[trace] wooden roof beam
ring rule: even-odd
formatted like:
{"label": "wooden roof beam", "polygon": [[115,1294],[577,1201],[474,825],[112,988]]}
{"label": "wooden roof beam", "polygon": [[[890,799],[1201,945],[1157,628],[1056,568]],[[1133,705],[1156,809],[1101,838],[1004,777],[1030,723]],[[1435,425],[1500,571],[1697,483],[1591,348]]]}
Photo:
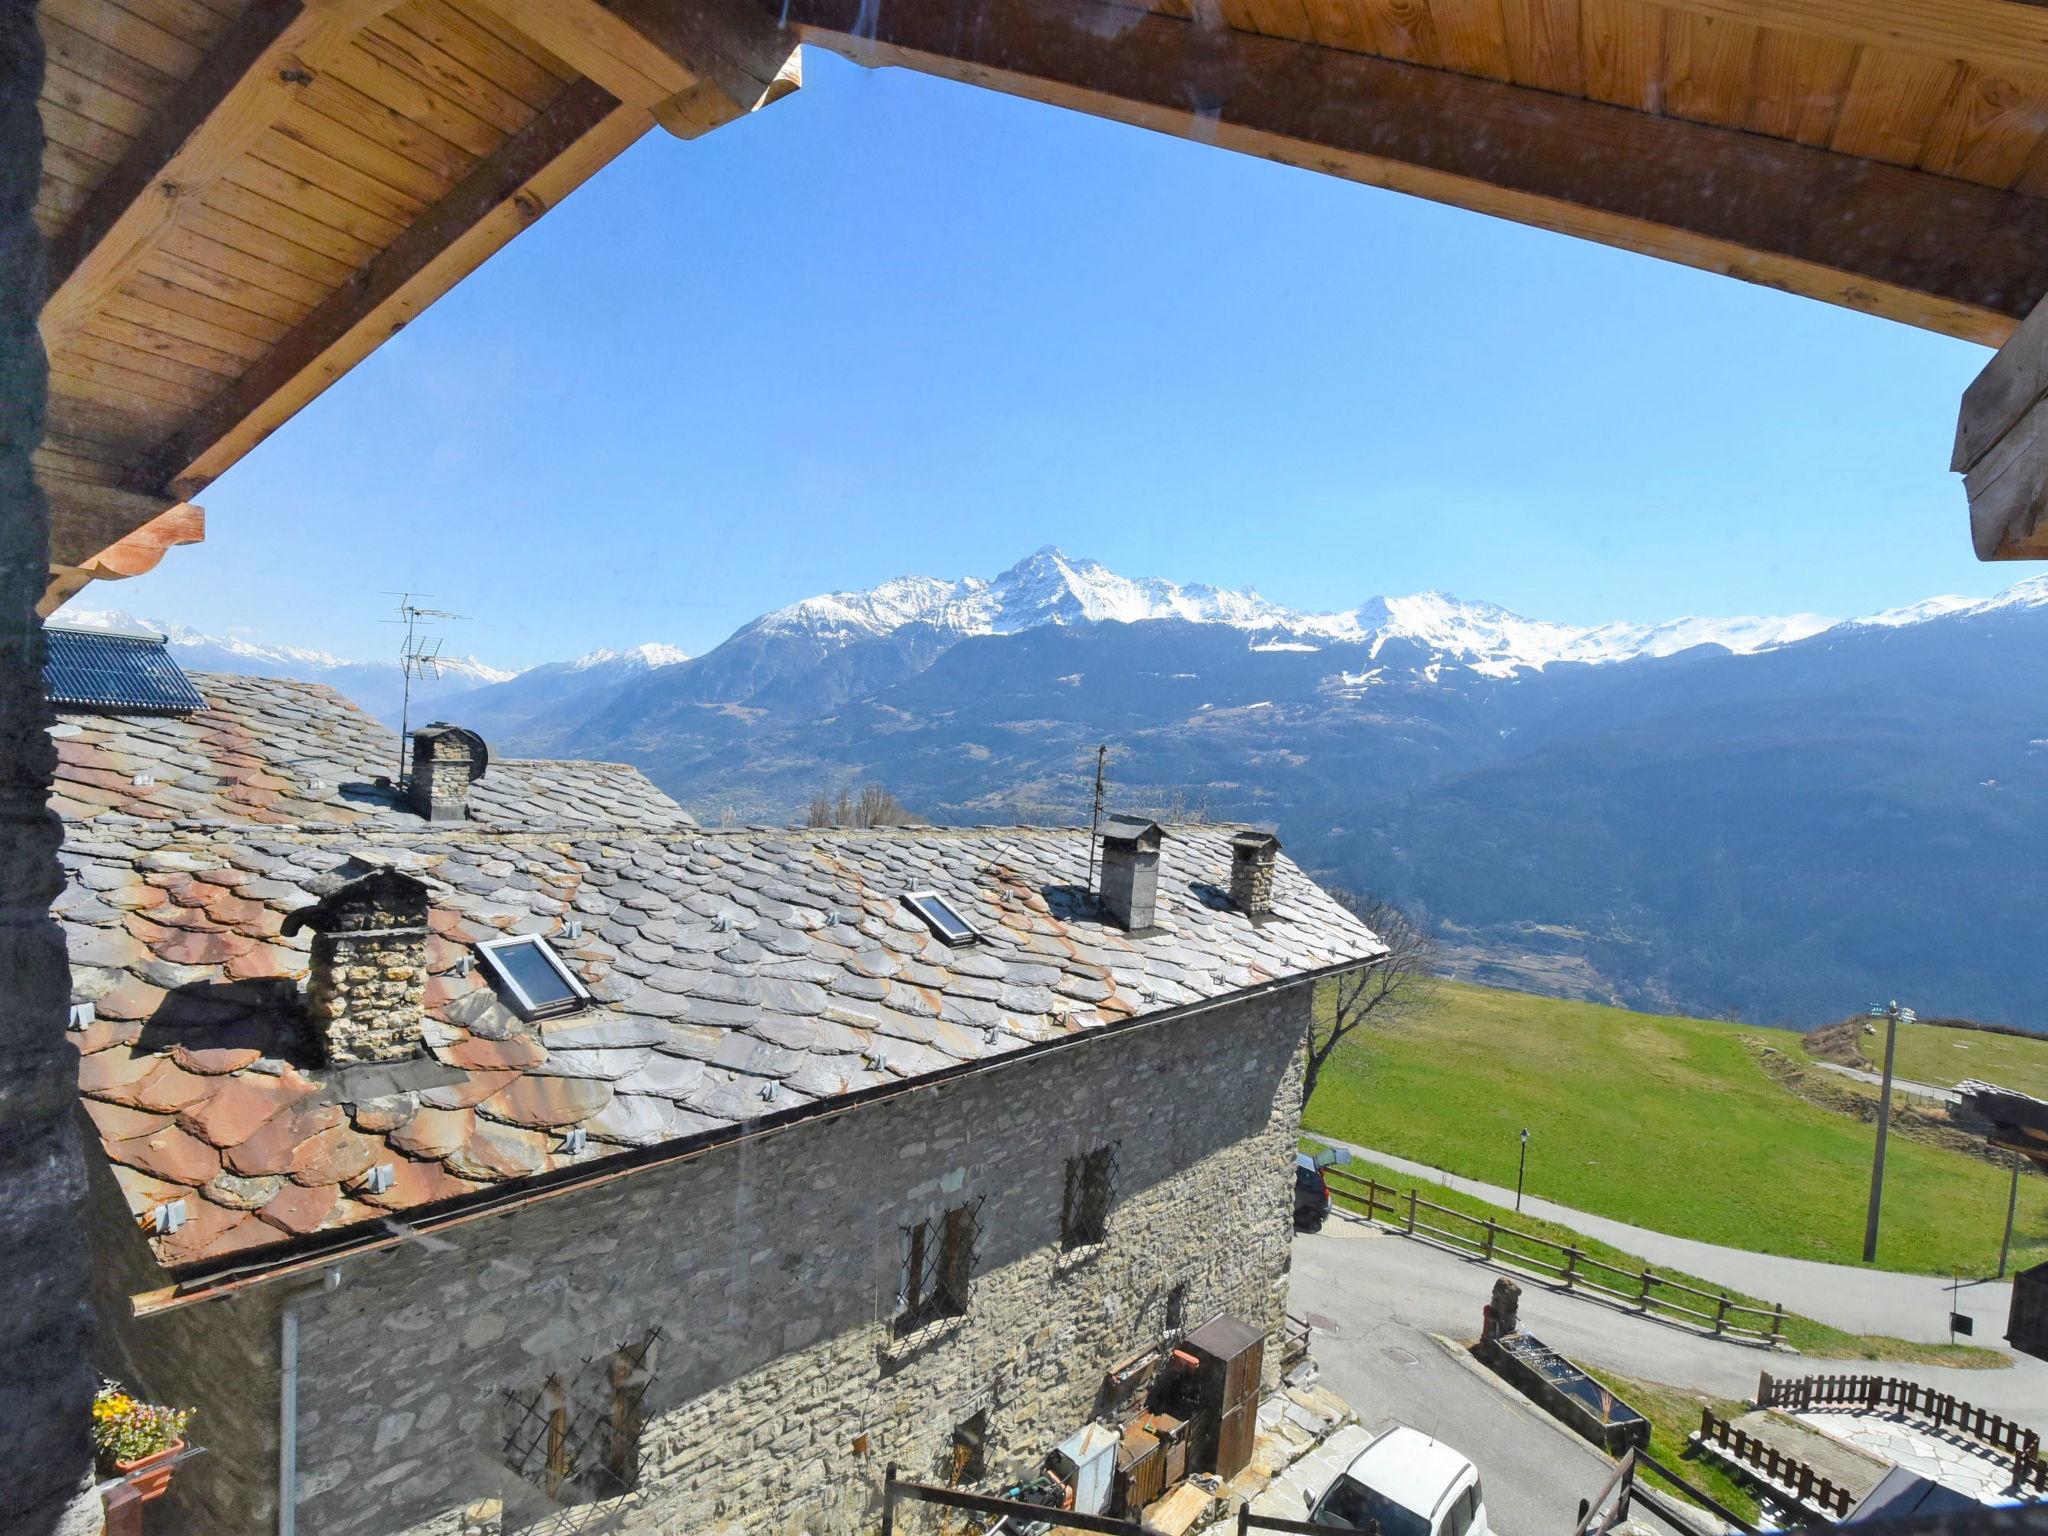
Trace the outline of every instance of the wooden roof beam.
{"label": "wooden roof beam", "polygon": [[496,251],[630,145],[651,125],[643,109],[622,103],[599,85],[586,78],[565,87],[537,117],[481,163],[203,408],[155,455],[147,480],[184,499],[200,490]]}
{"label": "wooden roof beam", "polygon": [[38,611],[45,617],[92,580],[122,579],[152,570],[169,548],[204,541],[204,508],[124,488],[89,483],[42,467],[36,475],[48,504],[51,527],[50,579]]}
{"label": "wooden roof beam", "polygon": [[53,349],[76,334],[152,249],[198,207],[202,194],[284,113],[296,91],[329,63],[367,23],[396,3],[389,0],[253,0],[133,143],[51,244],[48,262],[49,291],[39,319],[46,346]]}
{"label": "wooden roof beam", "polygon": [[1964,476],[1975,552],[1980,560],[2048,559],[2048,299],[2037,306],[1966,390],[1961,405],[1951,468]]}
{"label": "wooden roof beam", "polygon": [[483,0],[499,15],[621,100],[640,107],[677,137],[691,139],[766,105],[801,86],[798,41],[753,0],[497,0]]}
{"label": "wooden roof beam", "polygon": [[932,4],[875,6],[858,0],[789,0],[789,22],[803,39],[867,64],[895,64],[1677,261],[1990,345],[1999,345],[2048,289],[2048,202],[1787,142],[1445,71],[1164,17],[1094,0],[932,0]]}

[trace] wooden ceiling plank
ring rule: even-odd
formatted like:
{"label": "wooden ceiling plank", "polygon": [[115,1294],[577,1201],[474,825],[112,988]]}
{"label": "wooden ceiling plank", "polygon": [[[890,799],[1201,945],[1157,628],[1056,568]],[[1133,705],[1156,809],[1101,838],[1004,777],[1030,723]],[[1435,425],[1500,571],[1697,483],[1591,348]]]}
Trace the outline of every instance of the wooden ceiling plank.
{"label": "wooden ceiling plank", "polygon": [[[434,178],[428,202],[442,195],[474,165],[474,154],[406,116],[399,109],[368,95],[341,79],[330,76],[311,83],[284,118],[287,124],[312,113],[329,119],[430,174]],[[385,174],[378,167],[365,167],[403,190],[412,191],[411,183]]]}
{"label": "wooden ceiling plank", "polygon": [[[187,307],[174,308],[164,303],[149,305],[132,298],[125,292],[112,296],[103,311],[93,317],[92,328],[116,327],[114,333],[163,338],[163,345],[190,347],[194,356],[234,357],[241,367],[260,358],[270,344],[235,328],[190,314]],[[205,303],[204,296],[191,296]]]}
{"label": "wooden ceiling plank", "polygon": [[51,563],[77,567],[90,563],[104,552],[179,505],[158,495],[80,480],[54,473],[37,476],[51,510]]}
{"label": "wooden ceiling plank", "polygon": [[153,108],[117,92],[55,60],[47,60],[41,96],[44,101],[57,103],[78,116],[113,130],[131,142],[147,129]]}
{"label": "wooden ceiling plank", "polygon": [[354,271],[354,265],[322,254],[270,229],[225,212],[211,203],[203,202],[188,218],[180,233],[203,237],[290,273],[325,291],[345,280]]}
{"label": "wooden ceiling plank", "polygon": [[1858,46],[1842,40],[1766,28],[1760,39],[1747,126],[1756,131],[1816,146],[1826,146],[1833,136],[1857,61]]}
{"label": "wooden ceiling plank", "polygon": [[44,143],[44,177],[65,182],[89,192],[104,176],[111,167],[108,163],[93,158],[47,137]]}
{"label": "wooden ceiling plank", "polygon": [[315,75],[346,49],[349,37],[390,0],[325,0],[304,9],[292,0],[252,0],[154,118],[147,136],[136,140],[49,252],[50,290],[39,319],[47,345],[59,344],[198,204],[199,195],[281,115],[299,83]]}
{"label": "wooden ceiling plank", "polygon": [[45,97],[38,104],[47,139],[111,166],[117,166],[130,149],[133,141],[126,135],[73,111],[62,103]]}
{"label": "wooden ceiling plank", "polygon": [[54,374],[45,407],[45,440],[68,439],[106,465],[119,467],[123,483],[132,480],[152,441],[163,428],[150,419],[152,412],[161,409],[167,421],[175,422],[187,413],[148,401],[129,402],[123,410],[107,405],[95,386],[88,386],[92,393],[80,395]]}
{"label": "wooden ceiling plank", "polygon": [[344,265],[350,271],[367,261],[380,246],[320,220],[302,209],[257,193],[239,182],[223,177],[205,194],[204,204]]}
{"label": "wooden ceiling plank", "polygon": [[1501,0],[1432,0],[1431,6],[1443,67],[1483,78],[1504,82],[1512,79],[1513,64],[1508,51]]}
{"label": "wooden ceiling plank", "polygon": [[81,444],[68,438],[47,435],[31,453],[32,467],[39,477],[45,473],[62,475],[85,484],[119,486],[127,471],[91,455],[90,445]]}
{"label": "wooden ceiling plank", "polygon": [[[1308,39],[1321,45],[1355,51],[1376,53],[1382,51],[1375,18],[1370,14],[1377,0],[1302,0],[1301,11],[1309,32]],[[1296,35],[1290,32],[1273,32],[1261,26],[1254,29],[1273,35]]]}
{"label": "wooden ceiling plank", "polygon": [[[1354,11],[1363,16],[1371,51],[1382,56],[1432,67],[1445,67],[1442,45],[1438,37],[1430,0],[1334,0],[1334,7],[1348,14]],[[1328,44],[1319,27],[1316,41]]]}
{"label": "wooden ceiling plank", "polygon": [[[288,115],[227,173],[227,179],[263,195],[288,200],[313,216],[373,244],[384,244],[437,197],[438,177],[406,161],[406,173],[395,169],[401,158],[319,114],[299,110]],[[405,186],[397,183],[402,173],[409,177]]]}
{"label": "wooden ceiling plank", "polygon": [[2048,120],[2048,93],[2039,79],[1993,74],[1965,64],[1933,122],[1920,163],[1921,169],[1995,186],[2008,186],[2020,176],[2041,140],[2041,125]]}
{"label": "wooden ceiling plank", "polygon": [[2048,9],[2029,0],[1666,0],[1674,9],[1787,31],[1825,36],[1859,45],[1906,53],[1939,62],[1966,60],[1993,70],[2035,71],[2048,56]]}
{"label": "wooden ceiling plank", "polygon": [[1682,118],[1729,128],[1743,127],[1747,119],[1751,85],[1761,34],[1754,25],[1719,17],[1673,12],[1668,19],[1665,34],[1665,112]]}
{"label": "wooden ceiling plank", "polygon": [[62,385],[65,392],[81,396],[96,392],[125,417],[143,418],[170,424],[207,403],[207,394],[122,365],[83,355],[76,350],[78,338],[72,338],[62,350],[50,353],[49,366],[54,389]]}
{"label": "wooden ceiling plank", "polygon": [[443,0],[411,0],[388,18],[514,96],[534,112],[543,109],[574,73],[560,74],[532,55],[541,49],[526,51]]}
{"label": "wooden ceiling plank", "polygon": [[1502,0],[1502,12],[1513,79],[1523,84],[1569,95],[1585,94],[1578,0]]}
{"label": "wooden ceiling plank", "polygon": [[1953,89],[1960,67],[1956,64],[1866,47],[1860,50],[1830,144],[1836,152],[1902,166],[1918,166],[1935,118]]}
{"label": "wooden ceiling plank", "polygon": [[161,253],[261,290],[298,307],[300,313],[323,299],[330,287],[276,263],[251,254],[198,231],[189,221],[168,233],[158,246]]}
{"label": "wooden ceiling plank", "polygon": [[181,281],[176,270],[159,271],[146,267],[131,275],[121,291],[108,300],[109,311],[133,315],[130,304],[156,315],[158,324],[227,351],[241,350],[227,336],[239,336],[256,345],[258,357],[289,329],[288,322],[226,301]]}
{"label": "wooden ceiling plank", "polygon": [[67,23],[44,7],[38,13],[38,28],[44,40],[47,63],[61,66],[146,108],[154,109],[176,88],[177,78],[127,54],[104,41]]}
{"label": "wooden ceiling plank", "polygon": [[154,350],[133,347],[125,342],[107,338],[89,329],[76,334],[67,343],[66,354],[116,366],[192,391],[202,399],[209,398],[241,371],[238,367],[224,373],[184,362]]}
{"label": "wooden ceiling plank", "polygon": [[54,18],[78,32],[172,80],[182,81],[202,63],[205,50],[115,5],[98,0],[39,0],[39,19],[46,21]]}
{"label": "wooden ceiling plank", "polygon": [[163,317],[149,314],[150,324],[135,320],[133,308],[124,307],[124,301],[117,294],[103,311],[92,316],[83,334],[116,342],[136,350],[179,361],[229,379],[238,376],[262,349],[244,338],[236,338],[244,345],[234,350],[219,348],[155,323]]}
{"label": "wooden ceiling plank", "polygon": [[157,455],[154,474],[186,496],[213,478],[520,230],[532,223],[649,127],[644,110],[620,102],[589,80],[568,87],[545,112],[425,214],[173,438]]}
{"label": "wooden ceiling plank", "polygon": [[[308,306],[298,301],[281,297],[258,286],[184,258],[167,249],[159,248],[151,253],[143,272],[156,274],[192,291],[215,299],[223,303],[290,325],[302,318]],[[124,290],[142,291],[142,284],[124,284]]]}
{"label": "wooden ceiling plank", "polygon": [[488,155],[502,140],[505,134],[436,90],[417,81],[359,43],[334,61],[330,68],[331,77],[350,86],[365,97],[449,143],[473,158]]}
{"label": "wooden ceiling plank", "polygon": [[203,51],[210,50],[238,19],[239,9],[235,6],[215,7],[198,3],[194,0],[121,0],[123,8],[184,39]]}
{"label": "wooden ceiling plank", "polygon": [[[1353,54],[1240,35],[1220,43],[1210,30],[1149,16],[1132,23],[1084,0],[970,0],[862,14],[860,0],[790,0],[792,20],[806,40],[868,64],[898,64],[1742,277],[1968,339],[1997,343],[2048,288],[2048,205],[2012,194],[1764,137]],[[1197,115],[1188,105],[1193,90],[1221,109]],[[1977,232],[1965,248],[1952,237],[1958,228]]]}
{"label": "wooden ceiling plank", "polygon": [[496,38],[508,47],[524,56],[564,84],[572,83],[580,73],[536,40],[484,5],[466,0],[427,0],[431,4],[453,12],[480,31]]}
{"label": "wooden ceiling plank", "polygon": [[534,116],[535,108],[389,17],[367,28],[358,36],[358,46],[424,87],[455,102],[502,135],[515,132]]}
{"label": "wooden ceiling plank", "polygon": [[1663,58],[1664,11],[1646,0],[1582,0],[1582,43],[1587,94],[1597,100],[1645,112],[1662,113],[1664,85]]}

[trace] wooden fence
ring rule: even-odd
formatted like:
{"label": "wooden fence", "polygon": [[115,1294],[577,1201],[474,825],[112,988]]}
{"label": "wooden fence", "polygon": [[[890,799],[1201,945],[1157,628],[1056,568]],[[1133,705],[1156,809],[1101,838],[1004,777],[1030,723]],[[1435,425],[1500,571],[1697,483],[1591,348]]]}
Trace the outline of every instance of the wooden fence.
{"label": "wooden fence", "polygon": [[1729,1452],[1736,1460],[1758,1471],[1770,1484],[1791,1494],[1802,1506],[1828,1514],[1847,1515],[1852,1500],[1850,1492],[1814,1470],[1811,1466],[1785,1454],[1715,1415],[1711,1408],[1703,1408],[1699,1434],[1702,1441],[1710,1442]]}
{"label": "wooden fence", "polygon": [[1826,1375],[1776,1381],[1769,1373],[1761,1373],[1757,1398],[1758,1406],[1796,1411],[1834,1407],[1876,1412],[1886,1409],[1912,1414],[1936,1426],[1959,1432],[2012,1457],[2015,1486],[2048,1492],[2048,1463],[2041,1458],[2041,1437],[2036,1431],[1952,1396],[1908,1380],[1864,1374]]}
{"label": "wooden fence", "polygon": [[1620,1460],[1606,1485],[1591,1500],[1582,1500],[1573,1536],[1604,1536],[1630,1516],[1632,1503],[1643,1505],[1673,1529],[1692,1536],[1703,1536],[1693,1516],[1696,1512],[1675,1504],[1642,1481],[1644,1469],[1655,1472],[1701,1507],[1720,1517],[1726,1528],[1746,1536],[1759,1536],[1757,1528],[1641,1448],[1632,1448]]}
{"label": "wooden fence", "polygon": [[[1766,1310],[1736,1301],[1724,1292],[1711,1292],[1659,1275],[1650,1267],[1629,1270],[1592,1257],[1581,1249],[1527,1233],[1496,1220],[1479,1218],[1421,1198],[1414,1187],[1404,1192],[1332,1166],[1323,1170],[1333,1195],[1373,1221],[1450,1245],[1490,1263],[1520,1268],[1560,1279],[1569,1290],[1584,1289],[1647,1313],[1670,1316],[1723,1337],[1773,1344],[1782,1340],[1785,1313],[1782,1304]],[[1422,1212],[1464,1224],[1461,1228],[1422,1218]]]}

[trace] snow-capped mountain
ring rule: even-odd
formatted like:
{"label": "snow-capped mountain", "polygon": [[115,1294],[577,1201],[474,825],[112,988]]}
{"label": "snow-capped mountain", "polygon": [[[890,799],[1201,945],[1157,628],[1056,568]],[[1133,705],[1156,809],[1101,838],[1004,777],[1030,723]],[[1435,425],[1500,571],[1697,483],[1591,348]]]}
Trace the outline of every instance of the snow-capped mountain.
{"label": "snow-capped mountain", "polygon": [[570,671],[587,672],[597,669],[643,670],[680,664],[690,659],[689,653],[673,645],[657,642],[650,642],[622,649],[598,648],[565,664]]}

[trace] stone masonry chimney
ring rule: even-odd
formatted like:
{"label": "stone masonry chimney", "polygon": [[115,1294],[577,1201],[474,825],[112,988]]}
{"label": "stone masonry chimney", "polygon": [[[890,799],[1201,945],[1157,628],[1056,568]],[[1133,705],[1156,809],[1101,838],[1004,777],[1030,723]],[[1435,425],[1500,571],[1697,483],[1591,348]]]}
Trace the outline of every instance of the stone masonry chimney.
{"label": "stone masonry chimney", "polygon": [[412,808],[432,823],[457,822],[467,819],[466,803],[469,785],[483,776],[488,763],[488,750],[480,735],[444,722],[433,722],[413,732],[412,768],[407,787]]}
{"label": "stone masonry chimney", "polygon": [[396,868],[378,867],[332,890],[317,903],[291,913],[282,926],[287,937],[305,928],[313,934],[307,1002],[328,1063],[337,1066],[405,1060],[423,1049],[424,992],[428,974],[426,949],[429,888]]}
{"label": "stone masonry chimney", "polygon": [[1113,814],[1103,822],[1100,877],[1100,901],[1106,916],[1127,930],[1140,931],[1154,927],[1160,846],[1165,833],[1156,823],[1140,818]]}
{"label": "stone masonry chimney", "polygon": [[1268,832],[1244,831],[1231,838],[1232,864],[1230,893],[1233,904],[1253,919],[1271,916],[1276,857],[1280,847],[1277,837]]}

